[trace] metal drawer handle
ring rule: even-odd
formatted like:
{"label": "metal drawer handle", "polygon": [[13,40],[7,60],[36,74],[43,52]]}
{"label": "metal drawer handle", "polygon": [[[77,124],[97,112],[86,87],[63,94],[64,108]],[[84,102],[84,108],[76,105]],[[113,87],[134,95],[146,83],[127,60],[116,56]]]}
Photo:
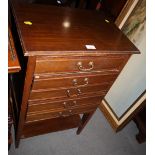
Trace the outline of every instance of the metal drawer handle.
{"label": "metal drawer handle", "polygon": [[77,86],[78,85],[77,80],[78,79],[73,79],[72,83],[73,81],[73,86]]}
{"label": "metal drawer handle", "polygon": [[70,115],[72,115],[72,110],[69,110]]}
{"label": "metal drawer handle", "polygon": [[94,62],[90,61],[88,64],[88,66],[91,68],[84,68],[82,64],[82,62],[78,62],[77,65],[79,70],[82,71],[91,71],[94,67]]}
{"label": "metal drawer handle", "polygon": [[77,101],[73,101],[73,105],[74,103],[73,107],[74,106],[77,105]]}
{"label": "metal drawer handle", "polygon": [[59,115],[62,116],[62,112],[59,112]]}
{"label": "metal drawer handle", "polygon": [[77,89],[78,93],[77,95],[80,95],[82,93],[80,89]]}
{"label": "metal drawer handle", "polygon": [[59,112],[60,117],[66,117],[72,115],[72,110],[67,111],[70,113],[68,114],[64,114],[61,112]]}
{"label": "metal drawer handle", "polygon": [[67,90],[67,96],[70,97],[77,97],[77,95],[75,94],[71,95],[70,90]]}
{"label": "metal drawer handle", "polygon": [[84,86],[88,85],[89,81],[88,83],[88,78],[84,78],[84,84],[80,85],[78,85],[77,79],[73,79],[73,80],[72,83],[73,81],[73,86]]}
{"label": "metal drawer handle", "polygon": [[64,108],[67,109],[69,107],[75,106],[77,103],[75,99],[72,103],[63,102]]}
{"label": "metal drawer handle", "polygon": [[66,117],[70,115],[66,115],[62,113],[64,112],[59,112],[60,117]]}
{"label": "metal drawer handle", "polygon": [[80,89],[77,89],[77,94],[75,94],[71,95],[70,90],[67,90],[67,96],[70,97],[76,97],[82,93]]}
{"label": "metal drawer handle", "polygon": [[67,108],[67,103],[65,102],[63,102],[64,108]]}

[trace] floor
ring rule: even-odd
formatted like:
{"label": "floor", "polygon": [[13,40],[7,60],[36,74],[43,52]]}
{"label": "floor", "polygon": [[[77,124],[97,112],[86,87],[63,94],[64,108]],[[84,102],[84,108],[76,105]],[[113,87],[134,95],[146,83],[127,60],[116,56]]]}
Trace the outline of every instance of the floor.
{"label": "floor", "polygon": [[76,135],[76,129],[72,129],[64,131],[52,133],[25,139],[21,141],[18,149],[15,149],[14,144],[10,147],[9,155],[145,155],[146,153],[146,143],[140,144],[138,144],[135,138],[135,135],[138,131],[135,124],[131,121],[125,128],[118,133],[115,133],[103,115],[100,111],[101,110],[97,110],[83,131],[80,135]]}

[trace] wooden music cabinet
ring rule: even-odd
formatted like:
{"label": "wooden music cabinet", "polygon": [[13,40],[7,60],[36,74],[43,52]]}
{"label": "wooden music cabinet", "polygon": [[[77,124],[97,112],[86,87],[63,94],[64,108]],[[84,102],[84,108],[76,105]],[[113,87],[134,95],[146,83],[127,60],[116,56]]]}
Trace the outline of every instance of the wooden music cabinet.
{"label": "wooden music cabinet", "polygon": [[[80,133],[97,108],[119,74],[131,55],[140,53],[137,49],[115,25],[105,19],[104,15],[100,12],[74,9],[59,7],[45,5],[31,4],[20,4],[15,2],[11,3],[12,19],[12,26],[18,47],[18,55],[19,53],[22,67],[22,72],[18,73],[14,79],[13,83],[16,89],[16,94],[19,104],[19,113],[17,113],[16,140],[16,146],[18,147],[20,139],[50,132],[68,129],[78,127],[77,134]],[[80,114],[84,114],[81,119]]]}

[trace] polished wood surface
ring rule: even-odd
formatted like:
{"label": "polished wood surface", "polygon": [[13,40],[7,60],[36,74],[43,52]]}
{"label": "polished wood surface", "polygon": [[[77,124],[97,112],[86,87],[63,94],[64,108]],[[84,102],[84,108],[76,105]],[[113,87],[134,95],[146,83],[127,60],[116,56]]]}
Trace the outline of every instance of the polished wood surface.
{"label": "polished wood surface", "polygon": [[[12,3],[11,7],[13,14],[13,24],[17,32],[15,35],[18,39],[21,46],[20,54],[24,64],[25,64],[24,83],[22,94],[22,99],[20,103],[20,112],[18,124],[16,131],[16,146],[18,147],[21,138],[32,136],[45,133],[64,129],[60,124],[64,119],[68,120],[77,115],[83,114],[83,118],[79,120],[77,134],[79,134],[84,128],[102,100],[102,97],[104,97],[130,57],[134,53],[139,54],[138,50],[123,34],[115,25],[104,20],[103,14],[98,12],[65,8],[60,8],[52,6],[31,4],[22,4]],[[85,45],[94,45],[92,47],[97,49],[86,49]],[[48,122],[51,125],[44,125],[48,129],[41,127]],[[68,126],[67,129],[74,126]],[[69,123],[73,121],[65,121]]]}
{"label": "polished wood surface", "polygon": [[[18,27],[24,54],[27,55],[84,55],[82,54],[89,55],[101,55],[105,53],[139,53],[138,50],[126,37],[113,23],[108,23],[104,20],[104,16],[101,12],[84,10],[73,9],[53,6],[30,4],[19,5],[19,3],[13,3],[16,23]],[[94,45],[96,49],[92,50],[86,48],[85,45]],[[31,21],[32,25],[23,24],[26,21]]]}
{"label": "polished wood surface", "polygon": [[29,98],[30,101],[44,100],[49,99],[67,99],[80,96],[81,97],[91,93],[100,92],[100,94],[105,95],[107,92],[110,86],[109,84],[104,84],[100,85],[94,85],[85,87],[75,88],[69,88],[56,90],[52,90],[46,89],[42,91],[32,91]]}
{"label": "polished wood surface", "polygon": [[78,127],[80,119],[80,116],[78,115],[74,115],[72,116],[66,117],[62,118],[62,117],[51,119],[44,120],[42,121],[38,121],[31,123],[26,123],[24,126],[24,128],[21,138],[25,138],[34,136],[47,133],[52,132],[54,132],[68,129],[73,128],[74,128]]}
{"label": "polished wood surface", "polygon": [[24,81],[25,80],[23,93],[24,92],[23,94],[21,108],[20,106],[21,110],[20,108],[19,121],[18,126],[16,134],[16,146],[20,145],[19,144],[19,139],[20,139],[24,124],[25,124],[25,120],[27,108],[27,102],[29,97],[29,93],[31,88],[31,83],[33,78],[33,74],[35,65],[35,62],[36,58],[34,57],[29,57],[28,60],[26,73],[25,77]]}
{"label": "polished wood surface", "polygon": [[[125,55],[104,55],[104,57],[73,57],[69,58],[63,57],[56,58],[50,57],[41,57],[39,61],[38,58],[36,64],[35,74],[46,73],[50,73],[54,74],[59,73],[70,72],[68,73],[84,72],[88,73],[89,72],[99,72],[108,71],[106,70],[113,72],[119,72],[121,65],[122,67],[123,62],[127,60],[129,57],[129,55],[127,54]],[[102,62],[102,63],[99,62],[103,61]]]}
{"label": "polished wood surface", "polygon": [[82,98],[80,97],[75,99],[74,97],[74,99],[70,99],[59,101],[54,101],[52,100],[48,101],[36,102],[29,102],[28,111],[28,113],[39,112],[39,111],[50,110],[50,109],[53,110],[59,109],[64,110],[68,110],[70,108],[78,108],[82,106],[95,105],[99,105],[101,100],[102,100],[103,96],[92,96],[88,97],[89,96]]}
{"label": "polished wood surface", "polygon": [[107,83],[111,84],[116,77],[117,77],[118,73],[112,72],[111,73],[95,74],[90,73],[92,74],[77,75],[63,76],[59,77],[45,76],[45,77],[41,75],[41,74],[34,77],[34,81],[33,83],[32,90],[36,90],[52,88],[54,89],[59,88],[65,88],[86,86],[97,84],[102,84]]}
{"label": "polished wood surface", "polygon": [[62,117],[66,117],[71,116],[77,114],[81,114],[88,113],[92,111],[96,110],[97,105],[89,105],[87,106],[82,106],[78,108],[70,108],[67,110],[65,110],[57,109],[53,111],[51,110],[43,111],[35,113],[28,113],[26,118],[26,122],[33,122],[42,120],[46,120],[50,118]]}

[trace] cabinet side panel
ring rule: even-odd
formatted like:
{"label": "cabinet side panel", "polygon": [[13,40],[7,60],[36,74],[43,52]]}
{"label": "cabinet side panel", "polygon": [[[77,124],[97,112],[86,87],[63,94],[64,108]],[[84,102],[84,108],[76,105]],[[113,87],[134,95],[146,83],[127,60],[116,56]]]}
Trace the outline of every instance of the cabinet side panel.
{"label": "cabinet side panel", "polygon": [[28,57],[28,60],[26,73],[23,92],[22,102],[21,106],[19,119],[17,132],[16,135],[16,147],[18,147],[20,138],[22,133],[23,128],[25,120],[25,117],[27,109],[27,105],[30,92],[31,88],[32,81],[33,79],[33,75],[35,67],[36,61],[36,57]]}

